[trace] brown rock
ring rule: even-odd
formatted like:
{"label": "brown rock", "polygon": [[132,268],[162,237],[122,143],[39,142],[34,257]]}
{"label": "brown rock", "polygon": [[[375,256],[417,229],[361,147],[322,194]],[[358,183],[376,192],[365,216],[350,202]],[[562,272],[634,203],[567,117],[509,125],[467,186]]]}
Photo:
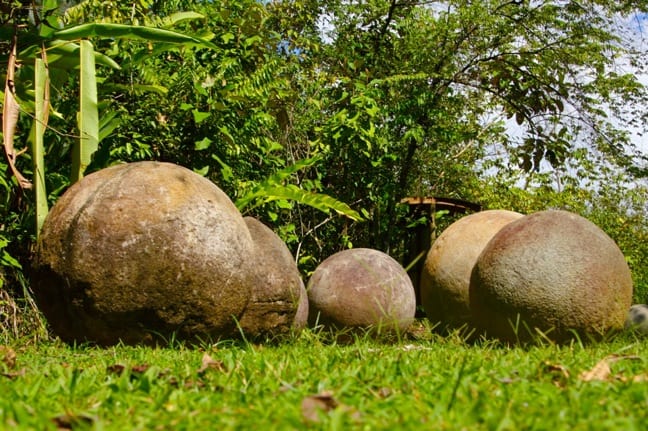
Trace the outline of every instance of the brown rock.
{"label": "brown rock", "polygon": [[331,256],[318,266],[309,281],[307,289],[309,301],[309,320],[312,324],[316,322],[327,327],[348,328],[377,328],[389,331],[395,329],[403,331],[413,322],[415,310],[415,294],[411,281],[401,265],[385,253],[371,249],[360,248],[342,251]]}
{"label": "brown rock", "polygon": [[297,331],[303,330],[308,324],[309,308],[309,304],[307,292],[303,282],[302,283],[300,289],[300,297],[297,310],[295,316],[293,324],[293,329]]}
{"label": "brown rock", "polygon": [[257,283],[257,276],[250,264],[256,249],[243,218],[228,197],[214,184],[189,170],[172,164],[152,162],[117,165],[92,174],[70,188],[52,209],[43,226],[34,267],[33,288],[39,305],[55,333],[66,341],[88,341],[106,345],[122,341],[126,343],[151,343],[175,333],[181,339],[229,336],[236,333],[235,318],[240,318],[248,303],[251,287]]}
{"label": "brown rock", "polygon": [[242,329],[246,335],[257,336],[270,336],[289,332],[292,327],[303,328],[303,322],[297,320],[303,319],[304,312],[302,295],[305,295],[305,288],[295,261],[292,255],[283,241],[269,228],[259,221],[251,217],[244,217],[245,222],[253,239],[255,248],[255,262],[253,269],[258,275],[257,281],[251,289],[251,296],[240,322]]}
{"label": "brown rock", "polygon": [[470,311],[469,290],[471,272],[478,257],[487,243],[503,226],[524,216],[515,212],[503,210],[490,210],[472,214],[458,220],[451,225],[436,239],[428,253],[421,276],[420,288],[422,305],[429,320],[434,323],[440,323],[442,327],[457,328],[468,325],[473,321]]}
{"label": "brown rock", "polygon": [[565,211],[544,211],[526,216],[503,227],[485,247],[473,270],[470,286],[470,305],[477,324],[491,334],[507,341],[525,341],[532,338],[537,329],[555,341],[567,341],[577,333],[586,340],[590,336],[596,336],[607,331],[623,327],[632,300],[632,283],[630,271],[619,248],[602,230],[584,218]]}

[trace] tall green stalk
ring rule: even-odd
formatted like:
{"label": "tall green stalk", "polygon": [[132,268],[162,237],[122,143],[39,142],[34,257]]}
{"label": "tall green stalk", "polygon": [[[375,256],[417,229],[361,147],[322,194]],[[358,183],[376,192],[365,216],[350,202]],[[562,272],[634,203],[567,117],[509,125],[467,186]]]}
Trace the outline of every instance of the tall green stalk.
{"label": "tall green stalk", "polygon": [[36,235],[38,236],[48,211],[47,195],[45,181],[44,146],[44,133],[48,122],[49,104],[49,80],[48,71],[44,59],[40,58],[35,58],[35,109],[34,134],[32,141],[33,183],[35,199],[36,227]]}
{"label": "tall green stalk", "polygon": [[82,178],[86,168],[91,163],[92,155],[98,148],[99,136],[98,103],[94,51],[92,43],[88,40],[81,40],[80,45],[80,110],[78,114],[78,120],[80,136],[73,151],[71,181],[73,183],[78,181]]}

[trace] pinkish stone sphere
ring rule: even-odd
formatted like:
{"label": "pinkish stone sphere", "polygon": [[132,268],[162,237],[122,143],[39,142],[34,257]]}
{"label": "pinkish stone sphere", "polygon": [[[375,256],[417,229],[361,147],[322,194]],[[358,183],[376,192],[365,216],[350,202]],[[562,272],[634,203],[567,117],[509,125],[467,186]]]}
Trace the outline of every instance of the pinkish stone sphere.
{"label": "pinkish stone sphere", "polygon": [[345,328],[375,328],[388,331],[405,331],[414,320],[416,303],[415,294],[410,278],[400,264],[388,255],[380,251],[364,248],[357,248],[339,252],[329,257],[318,266],[309,281],[307,288],[309,303],[309,320],[328,327]]}

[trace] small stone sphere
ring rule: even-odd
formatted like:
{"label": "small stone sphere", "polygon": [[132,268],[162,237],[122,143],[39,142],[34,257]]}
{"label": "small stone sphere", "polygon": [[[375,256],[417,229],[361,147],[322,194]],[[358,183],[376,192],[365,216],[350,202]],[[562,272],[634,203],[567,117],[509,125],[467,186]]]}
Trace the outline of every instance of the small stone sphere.
{"label": "small stone sphere", "polygon": [[598,337],[609,331],[623,328],[632,298],[632,282],[630,270],[621,251],[611,238],[595,225],[581,216],[565,211],[550,210],[531,214],[504,226],[488,243],[479,257],[471,275],[470,290],[470,306],[477,325],[491,335],[506,341],[532,341],[540,333],[557,342],[568,341],[577,335],[584,341]]}
{"label": "small stone sphere", "polygon": [[416,303],[415,294],[411,280],[402,266],[388,255],[380,251],[364,248],[357,248],[339,252],[324,260],[316,269],[309,280],[307,288],[309,303],[309,321],[312,325],[316,323],[325,327],[338,329],[351,328],[373,329],[380,332],[405,331],[414,320]]}
{"label": "small stone sphere", "polygon": [[40,235],[34,266],[33,287],[37,302],[54,332],[66,342],[89,342],[107,346],[121,341],[127,344],[152,344],[171,339],[201,340],[238,335],[237,323],[248,305],[252,288],[258,281],[256,247],[242,216],[228,197],[213,183],[188,169],[168,163],[140,162],[115,166],[90,174],[69,188],[54,206],[46,219]]}
{"label": "small stone sphere", "polygon": [[648,305],[644,304],[635,304],[630,307],[626,321],[625,325],[626,329],[630,329],[642,334],[648,335]]}
{"label": "small stone sphere", "polygon": [[472,319],[469,301],[469,288],[471,272],[478,257],[487,243],[503,226],[522,217],[520,213],[504,210],[489,210],[476,213],[463,217],[452,224],[436,239],[428,253],[422,272],[420,285],[421,301],[427,317],[433,323],[440,323],[443,328],[458,328],[471,325]]}

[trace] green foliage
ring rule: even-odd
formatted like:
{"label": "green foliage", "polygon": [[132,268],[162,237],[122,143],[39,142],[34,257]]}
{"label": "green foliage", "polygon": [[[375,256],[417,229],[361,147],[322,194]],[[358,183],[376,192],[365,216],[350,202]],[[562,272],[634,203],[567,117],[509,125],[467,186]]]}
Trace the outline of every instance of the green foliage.
{"label": "green foliage", "polygon": [[[208,41],[164,29],[130,25],[109,23],[89,23],[70,27],[56,31],[51,35],[56,38],[66,40],[74,40],[88,38],[110,38],[108,39],[123,38],[133,40],[140,40],[176,44],[181,44],[185,46],[193,46],[205,48],[215,48],[215,46]],[[202,15],[196,14],[191,14],[188,18],[202,18]],[[171,20],[170,23],[175,23],[179,20]]]}
{"label": "green foliage", "polygon": [[237,208],[242,211],[248,211],[266,203],[274,201],[279,201],[278,207],[290,208],[290,201],[308,205],[314,208],[327,213],[332,210],[355,221],[363,221],[362,217],[347,205],[329,196],[307,191],[295,185],[288,184],[288,185],[283,184],[285,180],[295,173],[302,169],[312,166],[319,161],[315,158],[300,161],[295,164],[275,173],[267,179],[255,185],[253,189],[241,197],[236,202]]}

